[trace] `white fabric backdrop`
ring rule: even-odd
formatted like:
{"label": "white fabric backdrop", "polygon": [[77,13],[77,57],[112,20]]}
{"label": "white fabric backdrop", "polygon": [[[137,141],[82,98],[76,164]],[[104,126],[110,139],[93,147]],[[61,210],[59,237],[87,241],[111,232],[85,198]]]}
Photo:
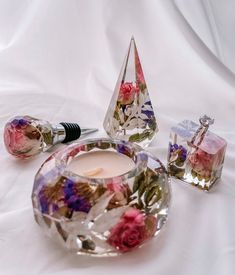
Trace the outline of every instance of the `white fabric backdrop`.
{"label": "white fabric backdrop", "polygon": [[182,14],[199,37],[216,56],[235,74],[235,39],[234,39],[235,21],[234,13],[235,7],[235,2],[232,0],[174,0],[174,1]]}
{"label": "white fabric backdrop", "polygon": [[235,147],[235,123],[234,119],[235,101],[235,78],[197,38],[171,3],[167,0],[115,0],[87,1],[69,0],[34,1],[0,0],[0,133],[2,137],[4,123],[11,117],[18,114],[28,114],[54,122],[67,121],[76,121],[86,126],[95,126],[100,128],[100,132],[92,136],[104,136],[102,122],[126,52],[131,35],[135,37],[151,98],[157,113],[160,131],[155,142],[149,149],[165,163],[167,150],[169,131],[171,125],[185,118],[196,120],[201,115],[205,113],[215,118],[216,122],[213,128],[216,133],[227,139],[228,145],[222,180],[210,194],[204,193],[178,181],[172,180],[173,197],[169,220],[164,232],[157,240],[136,251],[117,258],[105,259],[78,257],[67,253],[45,237],[34,221],[30,198],[34,176],[40,165],[50,154],[45,153],[29,161],[18,161],[9,156],[4,149],[2,138],[0,144],[0,275],[54,274],[58,275],[77,274],[98,274],[199,275],[235,275],[235,179],[234,175]]}

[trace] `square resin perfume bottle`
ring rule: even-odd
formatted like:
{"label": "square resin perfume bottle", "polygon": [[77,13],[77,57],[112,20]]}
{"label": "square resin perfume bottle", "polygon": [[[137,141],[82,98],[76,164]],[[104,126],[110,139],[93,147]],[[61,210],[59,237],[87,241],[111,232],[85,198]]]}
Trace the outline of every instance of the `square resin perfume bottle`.
{"label": "square resin perfume bottle", "polygon": [[189,120],[185,120],[176,125],[171,128],[168,156],[168,171],[170,175],[180,179],[203,190],[209,191],[213,185],[221,176],[227,142],[222,138],[213,133],[208,131],[209,125],[213,124],[214,120],[205,115],[199,119],[201,125]]}

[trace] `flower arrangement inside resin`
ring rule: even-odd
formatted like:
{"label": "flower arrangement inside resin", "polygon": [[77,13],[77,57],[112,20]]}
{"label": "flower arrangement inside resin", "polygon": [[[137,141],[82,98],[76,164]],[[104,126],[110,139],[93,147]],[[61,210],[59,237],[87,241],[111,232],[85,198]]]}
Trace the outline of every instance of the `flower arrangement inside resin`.
{"label": "flower arrangement inside resin", "polygon": [[199,188],[205,190],[209,190],[216,181],[220,178],[223,165],[225,152],[227,144],[225,140],[209,131],[205,135],[200,145],[196,146],[199,135],[192,145],[191,140],[199,127],[199,125],[191,121],[186,120],[171,128],[169,149],[168,154],[168,170],[171,176],[174,176]]}
{"label": "flower arrangement inside resin", "polygon": [[35,155],[42,151],[45,146],[52,144],[53,139],[53,135],[52,131],[48,125],[48,123],[28,116],[17,116],[12,119],[5,125],[4,134],[4,142],[7,150],[11,154],[19,158],[27,158]]}
{"label": "flower arrangement inside resin", "polygon": [[137,49],[133,38],[132,38],[126,59],[117,82],[113,96],[104,121],[104,128],[110,137],[127,141],[136,142],[143,146],[148,145],[153,139],[158,130],[152,104],[150,100],[149,96]]}
{"label": "flower arrangement inside resin", "polygon": [[[36,176],[32,194],[32,199],[35,217],[38,224],[44,229],[46,233],[67,248],[79,254],[106,256],[116,255],[129,251],[142,245],[148,240],[157,234],[166,222],[170,197],[170,192],[167,174],[161,163],[150,155],[142,151],[133,144],[121,142],[115,143],[109,140],[95,140],[71,145],[49,158],[43,165]],[[107,150],[124,154],[132,159],[137,164],[134,168],[124,175],[112,178],[90,178],[77,175],[67,169],[70,162],[79,155],[88,152],[97,150]]]}

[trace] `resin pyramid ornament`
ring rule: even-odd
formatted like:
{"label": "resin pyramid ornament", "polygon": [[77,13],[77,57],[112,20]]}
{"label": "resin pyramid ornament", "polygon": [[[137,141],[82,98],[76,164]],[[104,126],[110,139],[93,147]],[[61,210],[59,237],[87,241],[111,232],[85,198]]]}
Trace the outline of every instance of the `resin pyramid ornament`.
{"label": "resin pyramid ornament", "polygon": [[142,146],[148,146],[153,139],[158,129],[152,105],[150,99],[141,65],[134,38],[132,38],[130,42],[130,46],[118,79],[113,96],[110,103],[103,125],[107,133],[111,138],[134,142],[135,142]]}

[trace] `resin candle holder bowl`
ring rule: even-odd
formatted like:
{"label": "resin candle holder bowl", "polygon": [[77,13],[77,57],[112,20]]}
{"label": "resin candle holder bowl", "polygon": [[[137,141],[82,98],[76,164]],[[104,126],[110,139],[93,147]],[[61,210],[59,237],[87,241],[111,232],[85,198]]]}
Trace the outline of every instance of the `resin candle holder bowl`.
{"label": "resin candle holder bowl", "polygon": [[[36,175],[32,195],[32,200],[35,219],[45,233],[70,250],[78,254],[105,256],[114,256],[141,246],[147,241],[158,234],[166,222],[170,200],[170,193],[169,180],[165,169],[160,161],[137,145],[127,142],[104,139],[96,139],[75,143],[56,153],[46,160]],[[98,178],[81,176],[69,170],[69,165],[83,154],[96,151],[113,152],[124,155],[132,160],[134,164],[131,170],[121,175],[107,178]]]}

